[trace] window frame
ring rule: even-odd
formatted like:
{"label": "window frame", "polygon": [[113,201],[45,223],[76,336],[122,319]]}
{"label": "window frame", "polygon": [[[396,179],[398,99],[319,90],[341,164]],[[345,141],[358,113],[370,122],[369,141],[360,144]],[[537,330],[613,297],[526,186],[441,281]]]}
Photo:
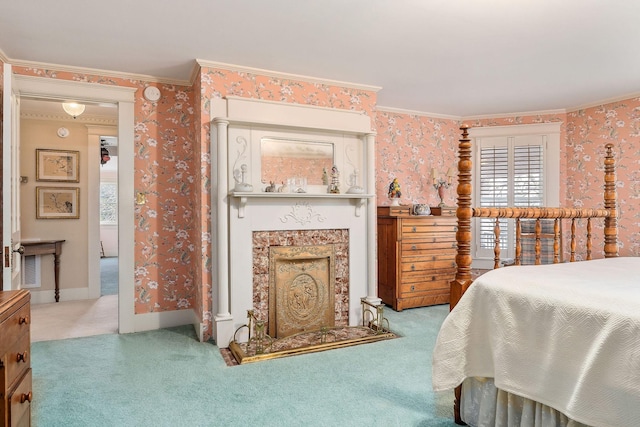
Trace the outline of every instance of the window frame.
{"label": "window frame", "polygon": [[[543,206],[550,207],[559,207],[560,193],[560,144],[561,122],[539,124],[500,126],[493,126],[470,128],[469,133],[472,144],[473,185],[472,200],[473,206],[479,206],[480,180],[479,153],[484,141],[491,141],[494,145],[498,139],[503,139],[507,144],[509,140],[523,140],[523,137],[534,137],[543,140],[543,187],[544,191],[543,200]],[[488,254],[486,249],[480,251],[479,244],[479,218],[474,218],[472,226],[472,268],[488,269],[493,268],[493,249]],[[500,254],[502,259],[513,257],[514,242],[510,242],[510,249]],[[511,172],[513,166],[510,161],[509,168]]]}

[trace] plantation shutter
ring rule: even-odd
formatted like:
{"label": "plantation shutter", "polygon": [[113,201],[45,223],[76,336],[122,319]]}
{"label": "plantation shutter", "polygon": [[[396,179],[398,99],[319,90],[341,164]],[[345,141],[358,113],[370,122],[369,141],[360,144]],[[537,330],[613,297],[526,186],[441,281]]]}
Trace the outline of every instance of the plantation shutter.
{"label": "plantation shutter", "polygon": [[[545,200],[544,175],[544,160],[545,136],[532,136],[489,138],[479,139],[478,184],[476,194],[476,199],[480,207],[528,207],[543,206]],[[482,218],[478,220],[476,236],[476,257],[493,258],[495,219]],[[500,226],[501,230],[500,237],[501,258],[514,258],[515,220],[500,219]]]}

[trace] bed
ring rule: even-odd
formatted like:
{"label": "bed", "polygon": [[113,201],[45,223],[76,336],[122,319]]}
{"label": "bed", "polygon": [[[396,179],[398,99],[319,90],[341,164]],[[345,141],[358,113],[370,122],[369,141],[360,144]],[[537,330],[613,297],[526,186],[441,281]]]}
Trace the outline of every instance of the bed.
{"label": "bed", "polygon": [[[463,125],[459,148],[458,221],[457,241],[458,245],[456,278],[451,284],[451,312],[442,325],[433,354],[433,387],[435,391],[455,389],[455,422],[475,426],[640,426],[640,257],[618,257],[615,167],[611,144],[606,145],[604,192],[604,209],[522,208],[471,208],[471,146],[467,127]],[[516,246],[520,244],[518,221],[524,218],[536,220],[536,232],[539,237],[541,219],[554,220],[554,264],[525,266],[520,264],[517,246],[515,265],[500,268],[499,218],[516,218]],[[494,269],[473,280],[471,268],[471,223],[473,217],[496,218]],[[559,263],[560,221],[570,221],[570,261],[576,261],[576,218],[582,218],[587,222],[586,261]],[[591,259],[592,219],[604,221],[604,259]],[[540,239],[536,238],[536,264],[540,264]]]}

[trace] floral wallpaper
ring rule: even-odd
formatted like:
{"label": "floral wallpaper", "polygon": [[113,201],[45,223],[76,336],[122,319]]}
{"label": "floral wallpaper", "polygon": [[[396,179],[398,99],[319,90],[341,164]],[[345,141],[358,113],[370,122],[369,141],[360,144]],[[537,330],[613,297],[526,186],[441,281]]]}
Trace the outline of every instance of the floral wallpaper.
{"label": "floral wallpaper", "polygon": [[[378,111],[376,117],[376,190],[378,205],[389,205],[388,192],[390,183],[397,177],[401,191],[400,204],[425,203],[431,206],[438,206],[440,200],[434,187],[431,172],[433,168],[444,179],[449,167],[457,167],[457,142],[460,136],[460,124],[457,120],[432,118],[424,116],[382,111]],[[454,206],[456,202],[456,194],[457,178],[453,177],[452,184],[445,192],[444,202],[446,206]]]}
{"label": "floral wallpaper", "polygon": [[[602,207],[603,169],[603,160],[606,143],[612,143],[616,162],[618,207],[618,230],[619,252],[621,256],[640,256],[640,97],[580,110],[568,114],[567,133],[568,170],[567,189],[567,205],[575,207]],[[594,257],[602,257],[602,220],[593,223],[594,230]]]}
{"label": "floral wallpaper", "polygon": [[[197,184],[193,150],[195,143],[193,88],[152,83],[141,81],[56,71],[37,68],[13,66],[13,73],[49,78],[133,87],[137,88],[134,105],[135,119],[135,150],[134,173],[135,191],[147,193],[147,204],[135,206],[135,314],[193,308],[198,295],[193,265],[198,263],[196,247],[198,225],[195,213],[197,206],[193,195],[196,191]],[[155,85],[161,90],[162,98],[157,102],[149,102],[141,94],[147,85]]]}

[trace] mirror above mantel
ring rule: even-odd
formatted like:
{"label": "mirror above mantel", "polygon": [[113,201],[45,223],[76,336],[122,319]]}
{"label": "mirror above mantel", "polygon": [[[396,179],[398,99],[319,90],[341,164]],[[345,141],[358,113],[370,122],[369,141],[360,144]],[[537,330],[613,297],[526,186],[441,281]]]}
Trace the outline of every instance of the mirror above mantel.
{"label": "mirror above mantel", "polygon": [[331,169],[334,163],[334,144],[329,142],[299,140],[295,139],[286,139],[262,137],[260,147],[261,169],[261,181],[264,185],[272,182],[291,185],[288,181],[297,178],[303,178],[308,185],[326,185],[323,179]]}

